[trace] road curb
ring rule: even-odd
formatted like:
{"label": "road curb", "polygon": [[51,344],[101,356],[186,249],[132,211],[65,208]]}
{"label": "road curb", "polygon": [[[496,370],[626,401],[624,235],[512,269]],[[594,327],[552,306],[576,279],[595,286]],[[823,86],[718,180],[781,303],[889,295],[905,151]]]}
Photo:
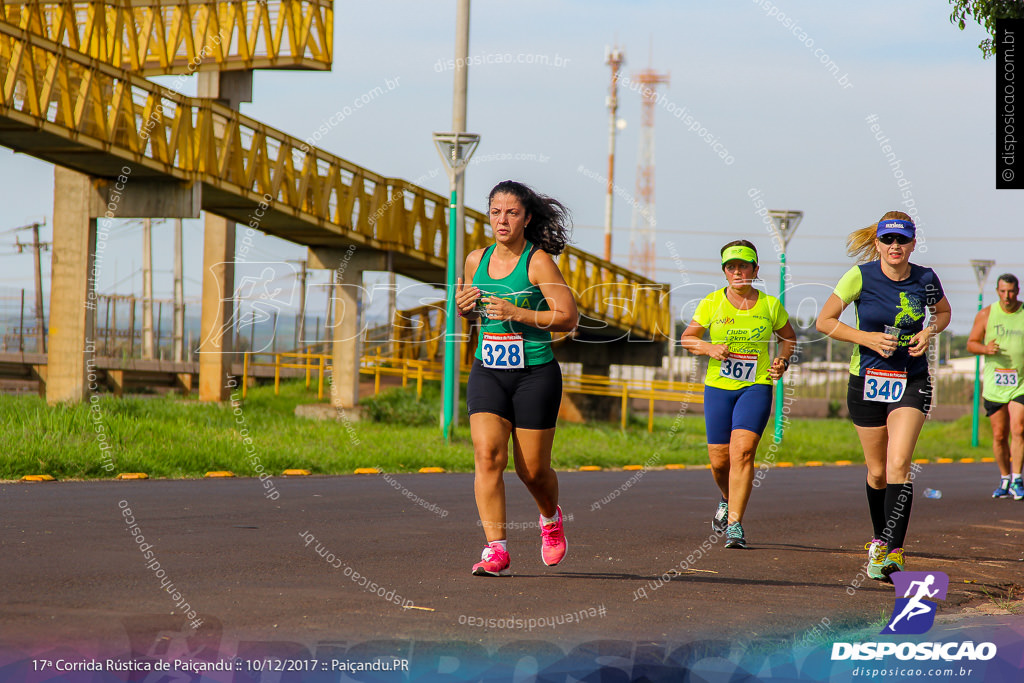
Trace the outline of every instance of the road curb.
{"label": "road curb", "polygon": [[[666,471],[693,470],[710,470],[710,464],[691,464],[671,463],[661,466],[652,466],[632,464],[615,467],[608,467],[593,465],[582,465],[572,469],[555,469],[560,472]],[[812,461],[797,463],[785,461],[779,462],[767,466],[781,468],[838,467],[860,466],[860,461],[840,460],[834,462]],[[983,464],[996,462],[993,457],[971,458],[938,458],[934,459],[920,458],[912,460],[913,464]],[[48,474],[23,475],[19,480],[27,483],[54,482],[59,480]],[[398,474],[433,474],[450,473],[445,468],[436,466],[425,466],[413,471],[394,473]],[[116,480],[141,480],[150,478],[147,473],[120,473],[112,479]],[[209,471],[199,478],[235,478],[239,476],[229,471]],[[292,477],[311,476],[310,470],[302,469],[287,469],[282,471],[281,476]],[[353,473],[358,475],[381,474],[380,470],[374,467],[362,467],[354,469]],[[326,476],[348,476],[340,473]],[[240,478],[249,478],[246,474]]]}

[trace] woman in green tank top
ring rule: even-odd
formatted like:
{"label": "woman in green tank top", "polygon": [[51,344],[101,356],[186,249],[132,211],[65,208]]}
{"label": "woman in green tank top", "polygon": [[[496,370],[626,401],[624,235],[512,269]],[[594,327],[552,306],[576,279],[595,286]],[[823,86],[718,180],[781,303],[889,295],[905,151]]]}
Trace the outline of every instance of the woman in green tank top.
{"label": "woman in green tank top", "polygon": [[488,198],[489,216],[495,244],[469,253],[465,266],[465,283],[459,278],[455,304],[460,316],[481,320],[479,344],[467,387],[467,402],[475,456],[475,497],[487,544],[472,574],[484,576],[510,575],[503,475],[508,463],[509,442],[511,438],[516,472],[532,494],[540,512],[542,562],[550,566],[560,563],[566,551],[556,474],[551,466],[551,453],[561,394],[561,374],[551,349],[551,332],[570,332],[579,322],[575,298],[551,256],[561,253],[568,241],[569,212],[562,204],[518,182],[505,181],[492,188]]}

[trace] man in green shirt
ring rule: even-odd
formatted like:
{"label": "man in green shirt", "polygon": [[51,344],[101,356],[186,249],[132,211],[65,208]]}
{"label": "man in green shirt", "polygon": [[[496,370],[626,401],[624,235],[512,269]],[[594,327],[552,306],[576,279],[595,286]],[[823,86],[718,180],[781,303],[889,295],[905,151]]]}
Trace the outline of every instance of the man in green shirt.
{"label": "man in green shirt", "polygon": [[983,397],[987,415],[990,419],[993,432],[993,452],[1001,474],[1000,486],[993,492],[993,498],[1006,498],[1011,496],[1016,500],[1024,499],[1024,483],[1022,479],[1022,464],[1024,460],[1024,308],[1018,298],[1019,284],[1017,277],[1011,274],[1002,274],[997,281],[998,304],[992,304],[978,313],[968,339],[967,350],[971,353],[984,356]]}

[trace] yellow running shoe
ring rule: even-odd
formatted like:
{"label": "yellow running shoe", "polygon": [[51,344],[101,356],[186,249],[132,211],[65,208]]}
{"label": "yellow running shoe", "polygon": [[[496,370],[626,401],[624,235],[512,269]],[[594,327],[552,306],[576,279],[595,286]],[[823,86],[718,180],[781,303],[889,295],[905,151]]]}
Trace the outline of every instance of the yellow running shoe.
{"label": "yellow running shoe", "polygon": [[887,554],[881,571],[888,582],[892,584],[891,575],[894,573],[903,570],[905,565],[904,548],[896,548]]}

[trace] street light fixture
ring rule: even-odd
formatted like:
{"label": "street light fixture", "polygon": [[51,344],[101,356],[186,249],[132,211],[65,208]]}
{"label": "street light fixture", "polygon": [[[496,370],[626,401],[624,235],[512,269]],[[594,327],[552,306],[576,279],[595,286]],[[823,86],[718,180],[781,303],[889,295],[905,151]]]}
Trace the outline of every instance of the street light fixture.
{"label": "street light fixture", "polygon": [[[769,210],[769,215],[772,221],[772,227],[781,245],[781,250],[779,254],[780,266],[779,301],[781,305],[785,307],[786,275],[786,249],[789,240],[795,232],[803,217],[803,211],[785,210]],[[783,405],[784,381],[781,377],[776,384],[776,403],[774,427],[774,439],[776,443],[781,442],[783,435]]]}
{"label": "street light fixture", "polygon": [[442,429],[444,441],[449,442],[451,437],[451,427],[455,408],[454,403],[455,385],[458,375],[458,361],[455,351],[455,321],[457,317],[455,301],[457,264],[456,257],[456,247],[458,240],[457,210],[457,188],[458,182],[479,143],[480,135],[460,132],[444,133],[434,132],[433,139],[439,154],[445,162],[450,184],[450,198],[447,249],[447,265],[446,288],[447,292],[446,315],[446,328],[444,354],[444,380]]}
{"label": "street light fixture", "polygon": [[[981,358],[979,354],[976,358],[975,369],[972,420],[972,447],[979,447],[979,419],[981,386],[980,388]],[[971,260],[971,265],[974,271],[979,288],[978,297],[978,311],[982,311],[983,303],[983,293],[988,274],[995,262],[994,260]]]}

